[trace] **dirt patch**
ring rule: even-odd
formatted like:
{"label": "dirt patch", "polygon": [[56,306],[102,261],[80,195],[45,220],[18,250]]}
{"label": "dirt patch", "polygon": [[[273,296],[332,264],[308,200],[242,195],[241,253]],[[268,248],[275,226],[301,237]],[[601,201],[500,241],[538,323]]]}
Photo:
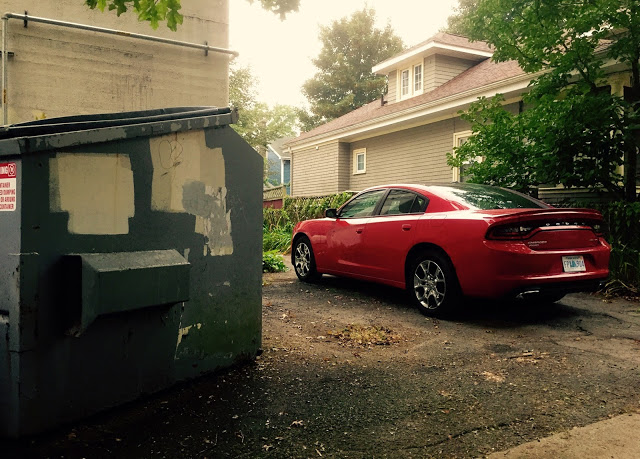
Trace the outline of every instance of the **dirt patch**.
{"label": "dirt patch", "polygon": [[327,335],[334,337],[344,346],[359,347],[368,347],[378,345],[386,345],[397,344],[403,339],[399,334],[395,334],[392,330],[387,327],[374,325],[366,326],[355,324],[349,324],[340,331],[328,331]]}

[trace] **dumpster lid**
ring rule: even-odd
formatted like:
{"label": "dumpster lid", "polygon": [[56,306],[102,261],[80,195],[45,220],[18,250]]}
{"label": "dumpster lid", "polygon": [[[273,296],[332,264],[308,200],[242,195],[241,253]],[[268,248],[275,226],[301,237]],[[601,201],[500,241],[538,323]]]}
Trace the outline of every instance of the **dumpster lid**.
{"label": "dumpster lid", "polygon": [[173,120],[181,120],[191,118],[197,118],[231,113],[231,109],[227,107],[220,108],[216,107],[173,107],[152,110],[68,116],[21,123],[2,127],[0,131],[0,140],[22,137],[38,136],[51,134],[130,125]]}
{"label": "dumpster lid", "polygon": [[148,137],[183,131],[222,127],[237,122],[237,111],[227,107],[175,107],[153,110],[71,116],[21,123],[0,128],[0,158],[35,153],[41,151],[129,139],[137,137]]}

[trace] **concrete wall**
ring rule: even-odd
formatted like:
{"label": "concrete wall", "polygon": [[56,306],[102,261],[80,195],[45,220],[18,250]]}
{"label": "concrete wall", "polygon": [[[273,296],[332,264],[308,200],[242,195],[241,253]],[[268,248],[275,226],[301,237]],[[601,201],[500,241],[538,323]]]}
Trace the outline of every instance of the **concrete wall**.
{"label": "concrete wall", "polygon": [[[228,55],[210,52],[206,57],[203,51],[35,23],[29,23],[26,29],[21,20],[9,20],[7,50],[14,53],[8,64],[8,98],[9,122],[14,123],[74,114],[84,114],[138,110],[176,106],[228,106]],[[32,0],[0,0],[0,11],[22,13],[26,10],[30,15],[117,29],[199,43],[207,42],[212,46],[228,48],[228,0],[191,0],[181,3],[185,22],[173,33],[163,23],[154,31],[147,22],[139,22],[135,14],[127,13],[117,17],[113,11],[102,12],[88,9],[82,0],[58,0],[54,1]]]}

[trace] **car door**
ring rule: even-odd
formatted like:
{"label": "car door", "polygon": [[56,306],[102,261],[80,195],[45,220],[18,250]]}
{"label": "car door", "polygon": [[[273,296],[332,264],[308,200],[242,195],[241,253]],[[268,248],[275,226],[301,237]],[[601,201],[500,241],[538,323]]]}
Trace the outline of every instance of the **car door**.
{"label": "car door", "polygon": [[386,188],[362,193],[354,198],[341,208],[337,217],[327,235],[327,248],[333,262],[329,269],[338,273],[353,274],[361,274],[362,262],[362,244],[367,223],[374,214],[382,197],[387,192]]}
{"label": "car door", "polygon": [[428,203],[428,198],[409,190],[399,189],[392,189],[385,198],[377,215],[368,220],[364,239],[361,245],[362,271],[366,276],[395,283],[404,283],[404,267],[406,255],[415,242],[416,238],[416,228],[419,219],[423,217]]}

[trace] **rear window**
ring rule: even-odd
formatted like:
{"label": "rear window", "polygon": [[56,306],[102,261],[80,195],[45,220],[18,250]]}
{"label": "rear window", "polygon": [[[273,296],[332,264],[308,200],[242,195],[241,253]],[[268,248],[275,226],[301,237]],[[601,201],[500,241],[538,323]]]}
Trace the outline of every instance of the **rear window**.
{"label": "rear window", "polygon": [[481,210],[500,209],[527,208],[547,208],[551,207],[542,202],[520,193],[501,188],[478,185],[467,185],[459,187],[433,187],[435,193],[444,198],[461,204],[468,208]]}

